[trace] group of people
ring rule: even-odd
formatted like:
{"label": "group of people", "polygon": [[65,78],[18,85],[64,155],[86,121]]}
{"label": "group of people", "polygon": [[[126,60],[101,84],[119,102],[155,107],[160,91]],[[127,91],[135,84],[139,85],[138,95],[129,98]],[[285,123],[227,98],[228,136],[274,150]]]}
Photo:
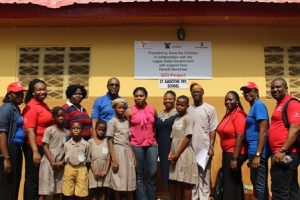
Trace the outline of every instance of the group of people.
{"label": "group of people", "polygon": [[[7,88],[7,93],[0,108],[0,195],[8,200],[18,199],[22,167],[22,152],[25,158],[24,200],[45,199],[50,195],[55,199],[111,199],[110,195],[117,200],[126,195],[126,199],[151,200],[156,199],[156,175],[158,158],[161,169],[161,182],[168,185],[171,199],[209,199],[211,192],[211,162],[214,152],[216,133],[219,134],[222,151],[223,193],[223,200],[244,199],[241,167],[248,158],[252,183],[254,187],[254,195],[260,200],[269,199],[268,179],[268,157],[272,158],[271,175],[272,199],[300,199],[298,176],[298,167],[300,160],[300,148],[296,141],[300,127],[300,103],[289,95],[286,81],[281,78],[273,79],[271,86],[271,93],[277,104],[270,122],[266,106],[259,98],[259,87],[252,81],[241,87],[244,98],[251,105],[248,114],[243,110],[238,93],[230,90],[226,95],[224,102],[226,113],[219,124],[215,108],[203,101],[204,89],[199,83],[191,83],[190,88],[192,103],[186,95],[176,96],[174,91],[167,91],[163,97],[164,110],[157,112],[153,106],[147,103],[148,91],[143,87],[136,87],[133,92],[134,105],[128,105],[127,101],[119,96],[120,82],[117,78],[110,78],[107,83],[107,93],[94,101],[91,118],[80,102],[88,95],[83,85],[70,85],[66,91],[67,102],[61,106],[56,106],[51,110],[44,101],[47,96],[47,84],[38,78],[30,82],[25,97],[25,90],[20,82],[11,83]],[[282,115],[285,106],[289,127],[285,126]],[[19,107],[24,100],[26,105],[22,113]],[[106,188],[110,188],[115,192],[111,193]],[[200,164],[205,156],[205,163]]]}
{"label": "group of people", "polygon": [[[271,185],[272,199],[277,200],[300,200],[300,193],[298,179],[298,168],[300,161],[300,146],[296,139],[299,137],[300,123],[300,103],[288,93],[287,82],[281,78],[275,78],[271,84],[271,95],[276,100],[277,104],[270,120],[266,106],[259,98],[259,87],[253,82],[249,82],[240,88],[245,99],[251,107],[247,115],[244,110],[237,92],[231,90],[226,94],[224,104],[226,108],[225,114],[218,126],[217,131],[220,137],[220,141],[222,150],[222,161],[223,183],[224,190],[222,199],[226,200],[235,199],[244,200],[244,193],[241,168],[244,162],[248,159],[248,163],[250,170],[250,178],[253,185],[254,195],[258,200],[269,200],[268,175],[268,158],[271,157],[271,167],[270,171],[271,177]],[[287,127],[284,122],[284,114],[290,126]]]}

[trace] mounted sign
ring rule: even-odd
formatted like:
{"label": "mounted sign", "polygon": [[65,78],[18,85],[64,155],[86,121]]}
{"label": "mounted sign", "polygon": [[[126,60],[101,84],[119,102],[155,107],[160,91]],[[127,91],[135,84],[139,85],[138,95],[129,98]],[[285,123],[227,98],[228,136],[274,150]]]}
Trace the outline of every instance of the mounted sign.
{"label": "mounted sign", "polygon": [[160,79],[159,82],[159,88],[180,89],[184,89],[188,88],[188,81],[184,79]]}
{"label": "mounted sign", "polygon": [[135,41],[135,79],[169,79],[211,79],[212,63],[211,42],[207,41]]}

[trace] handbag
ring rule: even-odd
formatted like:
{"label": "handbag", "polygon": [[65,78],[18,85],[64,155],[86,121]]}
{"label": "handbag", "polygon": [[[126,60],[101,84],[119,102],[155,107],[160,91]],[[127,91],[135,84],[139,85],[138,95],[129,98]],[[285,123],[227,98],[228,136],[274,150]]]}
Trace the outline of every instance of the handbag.
{"label": "handbag", "polygon": [[223,182],[223,168],[221,167],[218,171],[216,179],[215,185],[212,191],[212,195],[214,199],[215,200],[222,200],[223,198],[223,193],[224,189]]}

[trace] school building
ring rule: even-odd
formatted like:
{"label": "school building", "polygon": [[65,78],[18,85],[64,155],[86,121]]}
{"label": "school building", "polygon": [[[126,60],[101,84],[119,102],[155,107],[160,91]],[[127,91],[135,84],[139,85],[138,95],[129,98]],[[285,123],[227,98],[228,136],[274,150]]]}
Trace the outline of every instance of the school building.
{"label": "school building", "polygon": [[[258,84],[260,96],[267,105],[270,115],[273,111],[275,102],[270,95],[270,81],[276,77],[284,77],[288,82],[290,92],[300,98],[300,82],[298,78],[300,74],[300,0],[275,0],[271,1],[263,0],[214,0],[210,1],[202,0],[175,0],[169,1],[151,0],[105,0],[0,0],[0,77],[0,97],[4,96],[6,92],[6,86],[13,81],[20,80],[25,84],[36,77],[47,81],[49,93],[47,102],[51,107],[55,105],[62,105],[66,100],[64,93],[67,86],[72,83],[81,83],[88,89],[88,98],[82,101],[84,106],[90,113],[94,99],[106,93],[106,85],[107,79],[114,76],[120,79],[121,84],[120,95],[128,99],[130,105],[133,101],[132,92],[136,86],[144,86],[148,91],[149,95],[148,102],[158,110],[162,110],[162,95],[169,89],[159,88],[159,78],[145,79],[135,79],[135,41],[178,41],[182,44],[191,41],[209,41],[211,45],[211,77],[204,79],[186,79],[188,85],[194,81],[198,82],[204,87],[205,93],[204,97],[205,101],[215,106],[220,120],[224,114],[225,108],[223,103],[225,94],[230,90],[239,91],[240,87],[248,81],[253,81]],[[217,151],[213,163],[213,180],[221,162],[221,150],[217,139],[216,147]],[[176,93],[190,96],[189,90],[185,88],[173,89]],[[244,167],[245,184],[250,184],[248,169]],[[181,28],[185,33],[185,38],[178,38],[177,31]],[[244,100],[243,104],[247,112],[249,107]]]}

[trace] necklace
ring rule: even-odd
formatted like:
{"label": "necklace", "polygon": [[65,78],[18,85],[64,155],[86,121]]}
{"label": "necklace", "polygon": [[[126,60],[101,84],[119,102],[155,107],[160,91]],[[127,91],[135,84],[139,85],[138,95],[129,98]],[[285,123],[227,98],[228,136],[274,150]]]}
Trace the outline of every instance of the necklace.
{"label": "necklace", "polygon": [[174,108],[172,108],[169,112],[165,112],[165,110],[162,110],[158,115],[159,118],[163,121],[164,121],[172,116],[176,115],[177,113],[176,109]]}

